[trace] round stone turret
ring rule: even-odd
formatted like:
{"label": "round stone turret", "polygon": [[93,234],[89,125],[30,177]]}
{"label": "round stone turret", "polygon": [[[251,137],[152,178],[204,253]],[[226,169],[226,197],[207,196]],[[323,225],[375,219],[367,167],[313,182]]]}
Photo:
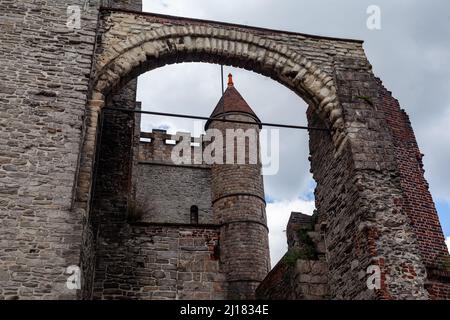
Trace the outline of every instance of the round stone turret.
{"label": "round stone turret", "polygon": [[247,123],[224,122],[213,119],[207,122],[205,129],[219,129],[223,136],[224,147],[223,152],[224,164],[212,164],[212,193],[213,213],[221,224],[220,241],[220,257],[227,279],[228,285],[229,299],[253,299],[255,290],[270,270],[270,262],[268,240],[268,232],[265,208],[263,181],[261,170],[259,143],[260,120],[235,88],[230,74],[229,76],[228,87],[211,115],[211,118],[241,121]]}

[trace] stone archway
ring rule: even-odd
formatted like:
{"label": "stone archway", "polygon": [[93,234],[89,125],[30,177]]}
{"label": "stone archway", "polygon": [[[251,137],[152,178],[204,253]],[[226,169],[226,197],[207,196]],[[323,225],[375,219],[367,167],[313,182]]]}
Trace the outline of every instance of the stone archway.
{"label": "stone archway", "polygon": [[[91,93],[88,105],[86,140],[91,151],[96,131],[94,127],[98,116],[98,112],[104,104],[105,96],[115,89],[122,86],[142,73],[169,63],[196,61],[214,63],[220,61],[224,64],[245,68],[270,77],[291,89],[305,100],[324,120],[326,125],[333,130],[333,140],[336,147],[341,146],[345,136],[341,105],[337,100],[335,81],[333,74],[333,61],[324,61],[322,56],[327,54],[325,49],[316,58],[321,64],[321,69],[316,65],[316,61],[300,54],[286,46],[286,40],[280,43],[272,39],[274,31],[252,28],[243,28],[237,29],[227,25],[209,26],[205,23],[191,24],[187,21],[179,26],[168,26],[160,22],[161,17],[156,15],[158,23],[152,22],[151,15],[141,14],[140,18],[151,18],[141,26],[141,21],[135,21],[136,14],[118,10],[109,11],[104,9],[102,28],[102,43],[98,46],[91,86]],[[122,24],[133,20],[135,25],[150,29],[145,33],[121,35]],[[329,51],[341,42],[337,39],[313,37],[318,43],[307,44],[304,48],[310,51],[321,46],[324,42],[330,45]],[[348,40],[342,45],[344,51],[350,44],[360,57],[363,53],[360,41]],[[305,36],[295,35],[300,45]],[[90,165],[87,160],[84,174],[88,174]],[[85,183],[82,191],[86,194],[89,189]],[[85,152],[86,159],[93,159],[92,155],[88,156]],[[364,68],[370,69],[370,65],[365,63]],[[83,180],[91,181],[89,177]]]}
{"label": "stone archway", "polygon": [[[343,128],[342,113],[337,97],[333,76],[318,66],[315,62],[292,50],[286,45],[280,45],[268,38],[254,35],[250,32],[229,30],[224,28],[199,26],[193,27],[175,26],[171,27],[163,26],[140,35],[132,36],[125,41],[109,47],[98,57],[94,81],[93,98],[104,96],[116,87],[144,72],[166,64],[189,61],[198,62],[213,62],[221,61],[227,64],[248,69],[264,75],[272,77],[298,94],[314,108],[316,112],[326,118],[331,128],[341,132]],[[337,135],[335,139],[337,145],[341,142],[342,136]]]}
{"label": "stone archway", "polygon": [[[90,99],[88,103],[84,142],[82,149],[75,207],[88,218],[95,158],[98,117],[108,95],[142,73],[166,64],[191,61],[220,63],[245,68],[270,77],[294,91],[309,104],[308,116],[311,123],[324,122],[332,131],[332,135],[311,134],[311,158],[313,174],[317,183],[316,198],[320,214],[326,217],[329,232],[326,236],[328,245],[330,290],[332,298],[395,298],[429,298],[426,288],[426,268],[431,270],[433,265],[445,256],[442,246],[437,246],[431,256],[420,239],[420,227],[413,223],[415,216],[407,209],[408,191],[404,189],[405,176],[399,167],[399,151],[391,124],[386,120],[389,112],[385,107],[383,87],[372,73],[360,41],[320,37],[205,21],[116,10],[103,10],[101,15],[100,40],[97,44]],[[371,264],[381,269],[381,288],[375,291],[367,289],[364,273]],[[427,213],[427,219],[434,220],[434,211]],[[431,293],[435,283],[427,283]],[[435,237],[444,239],[437,230]]]}

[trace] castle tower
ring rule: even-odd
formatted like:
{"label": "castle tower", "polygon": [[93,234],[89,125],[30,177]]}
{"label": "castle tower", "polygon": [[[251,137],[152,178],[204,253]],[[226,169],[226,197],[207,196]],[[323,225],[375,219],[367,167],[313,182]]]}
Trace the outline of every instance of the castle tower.
{"label": "castle tower", "polygon": [[[223,137],[224,147],[223,152],[224,164],[212,164],[212,193],[213,213],[221,225],[220,251],[221,261],[228,285],[229,299],[253,299],[255,290],[270,270],[270,262],[268,240],[268,233],[260,158],[259,143],[260,120],[235,88],[230,73],[227,88],[211,115],[212,118],[246,122],[240,123],[209,120],[206,124],[205,129],[217,129],[221,131]],[[227,150],[232,153],[227,159]],[[230,164],[230,158],[234,160]]]}

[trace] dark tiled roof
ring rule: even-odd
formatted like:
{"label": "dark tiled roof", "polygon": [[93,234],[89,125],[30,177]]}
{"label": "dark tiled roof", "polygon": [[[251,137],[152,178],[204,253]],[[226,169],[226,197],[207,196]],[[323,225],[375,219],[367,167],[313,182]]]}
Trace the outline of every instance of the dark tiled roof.
{"label": "dark tiled roof", "polygon": [[[233,81],[231,73],[228,77],[228,86],[212,113],[210,117],[215,117],[219,116],[223,114],[239,112],[240,113],[246,113],[250,115],[260,122],[259,118],[257,116],[248,104],[234,86]],[[206,123],[208,127],[208,125],[209,121]]]}
{"label": "dark tiled roof", "polygon": [[214,117],[224,113],[234,112],[238,112],[247,113],[255,117],[257,117],[253,110],[251,108],[236,89],[234,86],[229,85],[211,115],[211,117]]}

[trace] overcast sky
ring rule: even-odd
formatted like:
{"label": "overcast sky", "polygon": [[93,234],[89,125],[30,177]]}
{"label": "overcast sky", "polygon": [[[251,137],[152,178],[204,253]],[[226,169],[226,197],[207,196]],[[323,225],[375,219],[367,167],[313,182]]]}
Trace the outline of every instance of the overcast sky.
{"label": "overcast sky", "polygon": [[[219,1],[212,0],[143,0],[144,11],[243,24],[327,36],[354,38],[365,40],[364,48],[376,74],[409,114],[424,158],[425,170],[447,239],[450,244],[450,133],[450,2],[446,0],[391,0],[387,1],[343,0],[286,1],[274,0]],[[264,176],[269,227],[272,264],[276,263],[287,249],[284,230],[291,211],[311,213],[314,208],[312,192],[314,186],[309,170],[307,133],[297,130],[280,130],[280,171],[276,176]],[[140,76],[138,83],[138,99],[146,110],[185,113],[208,116],[221,96],[220,66],[208,64],[185,63],[163,67]],[[262,121],[296,124],[306,124],[306,104],[293,92],[272,80],[245,70],[225,67],[225,75],[229,72],[233,73],[235,85]],[[171,134],[178,130],[192,132],[193,126],[192,121],[152,117],[143,117],[143,130],[150,130],[155,127],[166,128]],[[370,30],[365,26],[368,16],[366,12],[368,5],[378,5],[381,10],[381,30]]]}

